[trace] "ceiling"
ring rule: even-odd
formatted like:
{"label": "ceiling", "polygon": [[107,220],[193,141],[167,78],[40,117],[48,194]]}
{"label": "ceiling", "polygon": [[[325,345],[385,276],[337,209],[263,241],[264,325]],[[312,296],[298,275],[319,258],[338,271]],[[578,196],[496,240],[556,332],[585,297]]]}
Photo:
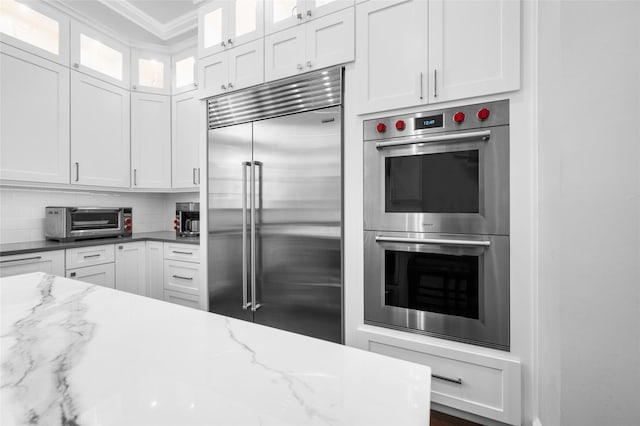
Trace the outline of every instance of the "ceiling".
{"label": "ceiling", "polygon": [[202,0],[49,0],[52,4],[75,17],[82,19],[99,28],[117,34],[121,39],[134,45],[139,44],[151,44],[169,46],[184,43],[195,36],[197,32],[197,9]]}

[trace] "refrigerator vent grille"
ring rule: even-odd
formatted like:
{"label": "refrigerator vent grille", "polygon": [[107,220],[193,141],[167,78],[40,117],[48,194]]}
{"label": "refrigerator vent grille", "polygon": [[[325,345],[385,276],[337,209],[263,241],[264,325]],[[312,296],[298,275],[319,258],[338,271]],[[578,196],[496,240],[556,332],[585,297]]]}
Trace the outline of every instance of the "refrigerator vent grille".
{"label": "refrigerator vent grille", "polygon": [[310,73],[286,79],[221,96],[208,99],[208,125],[209,129],[313,110],[342,104],[342,68],[338,67]]}

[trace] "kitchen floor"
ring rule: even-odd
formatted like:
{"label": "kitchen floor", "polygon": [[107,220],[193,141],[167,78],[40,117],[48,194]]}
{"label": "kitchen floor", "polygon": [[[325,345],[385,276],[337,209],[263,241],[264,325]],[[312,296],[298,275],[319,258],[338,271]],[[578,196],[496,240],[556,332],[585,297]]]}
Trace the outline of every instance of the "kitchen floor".
{"label": "kitchen floor", "polygon": [[430,426],[481,426],[480,424],[462,419],[455,417],[439,412],[431,410],[430,415]]}

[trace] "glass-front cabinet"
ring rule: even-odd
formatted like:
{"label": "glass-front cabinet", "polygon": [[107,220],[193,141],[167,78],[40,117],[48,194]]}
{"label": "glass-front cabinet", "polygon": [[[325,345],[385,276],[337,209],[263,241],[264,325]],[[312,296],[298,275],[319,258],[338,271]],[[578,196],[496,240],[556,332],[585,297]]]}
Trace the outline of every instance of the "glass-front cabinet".
{"label": "glass-front cabinet", "polygon": [[193,90],[198,87],[197,64],[196,57],[197,53],[196,49],[190,49],[177,54],[172,57],[172,94],[178,94]]}
{"label": "glass-front cabinet", "polygon": [[131,76],[131,90],[136,91],[150,93],[170,95],[171,91],[170,62],[171,57],[152,52],[133,50],[132,53]]}
{"label": "glass-front cabinet", "polygon": [[354,5],[354,0],[265,0],[265,34],[271,34],[328,14]]}
{"label": "glass-front cabinet", "polygon": [[70,60],[72,68],[129,90],[130,51],[128,47],[84,25],[71,21],[71,44]]}
{"label": "glass-front cabinet", "polygon": [[202,58],[221,51],[261,38],[264,34],[264,21],[263,17],[264,5],[261,0],[215,0],[199,9],[198,36],[198,57]]}
{"label": "glass-front cabinet", "polygon": [[30,52],[63,65],[68,65],[69,57],[68,41],[69,37],[69,20],[66,16],[42,3],[31,2],[27,4],[13,0],[1,0],[0,5],[0,41]]}

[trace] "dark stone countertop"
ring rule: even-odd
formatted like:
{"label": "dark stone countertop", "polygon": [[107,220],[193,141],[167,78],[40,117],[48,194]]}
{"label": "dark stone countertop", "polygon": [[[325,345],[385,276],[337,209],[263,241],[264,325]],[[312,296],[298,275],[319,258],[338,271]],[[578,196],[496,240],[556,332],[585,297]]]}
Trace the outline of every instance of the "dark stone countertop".
{"label": "dark stone countertop", "polygon": [[200,241],[198,237],[177,237],[174,231],[162,231],[158,232],[137,233],[130,237],[115,237],[92,239],[81,240],[70,242],[61,242],[45,240],[14,243],[0,244],[0,256],[16,255],[36,252],[58,250],[71,248],[123,243],[142,241],[151,241],[168,242],[190,244],[198,245]]}

